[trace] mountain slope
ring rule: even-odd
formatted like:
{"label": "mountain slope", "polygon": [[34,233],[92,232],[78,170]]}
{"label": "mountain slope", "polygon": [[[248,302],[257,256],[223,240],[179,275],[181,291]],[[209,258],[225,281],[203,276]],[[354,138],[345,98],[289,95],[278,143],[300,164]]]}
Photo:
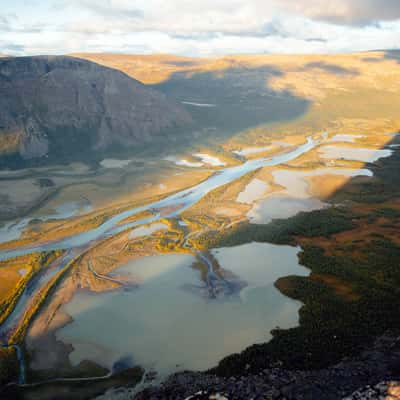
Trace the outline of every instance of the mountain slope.
{"label": "mountain slope", "polygon": [[0,59],[0,157],[3,161],[0,165],[15,164],[29,164],[39,158],[52,159],[69,159],[95,152],[104,152],[111,148],[142,146],[170,130],[190,123],[191,117],[185,110],[157,91],[147,88],[139,82],[118,71],[88,61],[66,56],[37,56]]}

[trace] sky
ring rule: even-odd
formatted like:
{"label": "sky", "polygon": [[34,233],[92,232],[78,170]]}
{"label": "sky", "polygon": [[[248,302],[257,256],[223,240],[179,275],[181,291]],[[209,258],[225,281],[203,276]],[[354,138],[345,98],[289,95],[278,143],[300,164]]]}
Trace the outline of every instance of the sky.
{"label": "sky", "polygon": [[193,56],[204,56],[245,53],[328,53],[400,48],[400,0],[0,0],[0,54],[16,55],[63,54],[78,52],[104,52],[137,54],[164,53]]}

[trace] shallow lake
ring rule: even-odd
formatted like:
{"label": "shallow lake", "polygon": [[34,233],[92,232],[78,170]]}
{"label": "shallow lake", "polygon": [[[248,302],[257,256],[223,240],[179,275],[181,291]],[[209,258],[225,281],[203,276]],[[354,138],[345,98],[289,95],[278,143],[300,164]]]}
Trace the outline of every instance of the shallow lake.
{"label": "shallow lake", "polygon": [[270,150],[274,147],[270,145],[262,147],[254,147],[237,150],[232,152],[234,153],[241,156],[245,156],[253,154],[260,153]]}
{"label": "shallow lake", "polygon": [[223,357],[242,350],[251,344],[268,341],[271,337],[270,330],[278,326],[286,328],[298,325],[298,311],[301,303],[285,297],[272,285],[277,278],[291,274],[308,275],[309,271],[298,264],[297,254],[300,248],[256,243],[252,243],[240,246],[215,250],[214,254],[224,270],[230,271],[237,278],[247,282],[247,286],[239,293],[218,299],[210,299],[200,295],[195,289],[204,285],[200,277],[200,272],[191,267],[195,257],[189,255],[175,254],[152,256],[133,260],[117,270],[118,274],[130,275],[139,284],[139,288],[128,291],[118,291],[96,294],[79,292],[68,305],[63,306],[75,321],[58,331],[57,338],[73,345],[74,350],[70,355],[71,363],[76,364],[85,359],[89,359],[111,369],[118,360],[129,360],[146,368],[153,368],[163,375],[182,369],[196,369],[203,370],[213,366]]}
{"label": "shallow lake", "polygon": [[321,154],[322,158],[335,159],[356,160],[354,161],[368,162],[372,163],[376,161],[381,158],[385,158],[391,156],[393,150],[381,149],[355,148],[335,146],[324,146],[319,149],[319,153]]}
{"label": "shallow lake", "polygon": [[105,168],[122,168],[128,165],[133,161],[128,159],[127,160],[111,159],[103,159],[100,163],[101,166]]}
{"label": "shallow lake", "polygon": [[251,204],[255,201],[261,198],[269,188],[269,185],[260,179],[254,178],[251,182],[247,184],[243,191],[238,194],[236,201],[240,203]]}
{"label": "shallow lake", "polygon": [[192,162],[185,159],[180,159],[174,156],[169,156],[164,159],[164,160],[172,162],[179,166],[191,167],[192,168],[202,167],[204,163],[200,162]]}
{"label": "shallow lake", "polygon": [[342,134],[341,134],[336,134],[328,141],[333,142],[346,142],[353,143],[358,139],[363,137],[363,135]]}
{"label": "shallow lake", "polygon": [[307,212],[324,208],[328,205],[317,198],[302,198],[280,197],[270,197],[255,205],[247,214],[247,216],[250,222],[256,224],[266,224],[270,222],[274,219],[282,219],[291,217],[301,212]]}
{"label": "shallow lake", "polygon": [[212,156],[206,153],[193,153],[192,156],[199,159],[205,164],[207,164],[213,166],[224,166],[227,164],[226,163],[221,161],[218,157]]}
{"label": "shallow lake", "polygon": [[163,216],[166,218],[175,216],[189,207],[198,201],[205,195],[218,187],[233,181],[241,177],[247,173],[261,167],[274,166],[287,162],[298,157],[318,145],[317,141],[307,138],[307,142],[288,152],[267,158],[251,160],[239,165],[220,170],[207,179],[192,187],[185,189],[156,202],[130,209],[117,214],[107,220],[102,224],[95,228],[67,238],[37,246],[25,247],[5,251],[0,254],[0,260],[31,253],[35,251],[47,251],[57,249],[67,249],[82,246],[105,235],[112,235],[120,232],[125,229],[154,222],[160,218],[160,215],[124,224],[118,224],[125,219],[146,210],[174,206],[175,209],[169,214]]}
{"label": "shallow lake", "polygon": [[131,231],[129,235],[129,239],[136,238],[151,235],[155,232],[160,230],[167,229],[168,227],[169,226],[163,223],[155,223],[148,226],[142,226]]}
{"label": "shallow lake", "polygon": [[274,182],[279,185],[284,187],[285,189],[276,193],[272,196],[257,202],[247,214],[249,221],[256,224],[265,224],[270,222],[274,219],[287,218],[291,217],[301,212],[307,212],[324,208],[330,205],[317,198],[312,197],[309,191],[309,185],[306,178],[315,176],[334,175],[344,176],[350,178],[357,176],[373,176],[372,172],[367,169],[323,168],[305,171],[279,170],[273,172]]}
{"label": "shallow lake", "polygon": [[[69,218],[80,213],[85,213],[91,211],[91,205],[86,203],[80,202],[68,202],[62,204],[58,206],[53,210],[46,214],[42,215],[39,212],[36,217],[32,218],[43,221],[54,219],[62,219]],[[19,239],[21,236],[23,231],[27,226],[31,220],[31,218],[24,218],[18,221],[9,222],[4,225],[0,228],[0,243],[8,242],[9,241]]]}

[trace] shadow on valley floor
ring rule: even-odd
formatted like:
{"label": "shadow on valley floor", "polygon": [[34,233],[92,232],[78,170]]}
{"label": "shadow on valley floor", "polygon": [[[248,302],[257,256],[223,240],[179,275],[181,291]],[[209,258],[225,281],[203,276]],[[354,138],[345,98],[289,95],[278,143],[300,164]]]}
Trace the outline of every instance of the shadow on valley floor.
{"label": "shadow on valley floor", "polygon": [[[255,225],[243,223],[236,228],[203,236],[201,244],[210,248],[236,245],[253,241],[283,244],[301,245],[300,262],[312,271],[309,277],[289,276],[278,280],[275,285],[282,293],[305,303],[300,312],[300,326],[290,329],[274,329],[272,340],[265,344],[253,345],[241,353],[229,356],[210,371],[221,376],[241,375],[245,373],[257,373],[271,366],[279,366],[290,369],[313,369],[330,365],[347,356],[355,354],[387,330],[400,331],[400,240],[398,236],[400,229],[400,189],[398,182],[400,167],[400,149],[388,146],[400,144],[400,136],[395,136],[385,147],[393,149],[393,155],[365,166],[374,172],[374,178],[357,177],[350,180],[327,200],[338,205],[325,209],[301,214],[285,220],[276,220],[266,225]],[[64,382],[28,388],[13,387],[10,391],[12,398],[31,399],[51,398],[54,392],[60,393],[59,399],[83,398],[80,384]],[[109,384],[115,387],[115,381],[86,384],[89,393],[100,393]],[[124,374],[118,384],[123,386],[132,378]],[[141,379],[137,370],[132,379]]]}
{"label": "shadow on valley floor", "polygon": [[[252,346],[240,354],[227,357],[212,371],[220,375],[243,374],[243,371],[257,372],[272,364],[281,364],[288,368],[316,368],[331,364],[345,356],[355,353],[379,334],[388,329],[400,329],[400,242],[398,236],[400,229],[400,190],[398,177],[400,170],[400,150],[393,147],[394,155],[367,166],[375,175],[374,179],[353,178],[326,201],[343,204],[331,208],[297,215],[286,220],[277,220],[267,225],[242,224],[236,228],[203,238],[208,247],[231,246],[252,241],[292,244],[300,244],[303,249],[299,259],[313,272],[308,278],[293,276],[280,279],[276,285],[283,293],[304,303],[300,313],[300,326],[289,330],[275,329],[272,342]],[[267,86],[271,78],[283,75],[277,68],[257,68],[232,68],[219,72],[177,73],[168,80],[154,87],[181,101],[197,103],[184,105],[193,115],[199,127],[213,128],[227,135],[262,123],[294,119],[306,114],[311,102],[288,91],[274,91]],[[357,71],[349,70],[333,64],[309,63],[307,68],[321,68],[338,75],[356,75]],[[202,136],[168,143],[176,151],[201,143],[206,139]],[[389,144],[400,144],[400,138],[395,136]],[[42,398],[35,388],[33,398]],[[54,385],[52,390],[61,390],[61,385]]]}
{"label": "shadow on valley floor", "polygon": [[390,50],[385,52],[384,59],[389,60],[393,60],[398,62],[396,63],[400,63],[400,50]]}
{"label": "shadow on valley floor", "polygon": [[355,76],[359,74],[358,70],[356,69],[352,69],[340,66],[335,64],[323,62],[311,62],[307,64],[306,64],[303,69],[306,70],[311,68],[312,69],[321,69],[329,73],[337,75],[346,76],[344,75],[351,76]]}
{"label": "shadow on valley floor", "polygon": [[256,67],[245,66],[241,68],[236,66],[219,70],[200,72],[176,72],[167,80],[152,87],[163,92],[168,96],[172,97],[183,104],[193,117],[196,127],[211,130],[212,137],[226,136],[260,124],[292,120],[300,117],[306,113],[311,103],[310,100],[298,96],[287,90],[281,91],[274,90],[269,86],[270,79],[284,75],[278,68],[270,66]]}
{"label": "shadow on valley floor", "polygon": [[385,50],[387,51],[383,51],[383,55],[380,57],[371,57],[367,56],[362,59],[363,61],[373,63],[378,63],[382,61],[389,60],[398,61],[396,62],[400,63],[400,50]]}
{"label": "shadow on valley floor", "polygon": [[[253,241],[283,244],[301,245],[300,262],[312,271],[309,277],[289,276],[278,280],[275,285],[281,292],[304,303],[300,311],[300,325],[296,328],[285,330],[277,328],[273,331],[273,338],[269,343],[251,346],[240,354],[229,356],[223,360],[211,371],[223,376],[240,375],[246,370],[250,373],[256,373],[272,365],[279,365],[291,369],[313,369],[330,365],[349,355],[355,354],[387,330],[400,331],[400,240],[398,236],[400,229],[400,188],[398,184],[398,177],[400,170],[400,150],[393,146],[393,153],[390,157],[381,159],[373,164],[365,165],[375,173],[373,178],[357,177],[351,179],[328,199],[334,206],[320,210],[301,214],[285,220],[275,220],[267,225],[255,225],[244,223],[226,232],[215,232],[215,236],[205,237],[202,244],[210,247],[231,246]],[[392,144],[400,144],[400,137],[396,136],[385,148]]]}
{"label": "shadow on valley floor", "polygon": [[[108,147],[106,151],[101,150],[92,151],[97,145],[92,142],[95,130],[101,130],[96,124],[83,127],[79,132],[72,126],[60,126],[57,130],[57,135],[51,136],[48,154],[44,157],[22,158],[18,151],[0,154],[0,167],[21,168],[35,166],[47,165],[51,162],[67,163],[73,160],[79,161],[83,159],[89,163],[95,163],[105,157],[106,153],[121,154],[146,154],[158,155],[165,149],[184,151],[189,147],[203,144],[205,140],[222,138],[261,124],[282,121],[289,121],[303,116],[309,108],[311,101],[296,95],[289,90],[279,91],[273,90],[269,84],[271,78],[284,75],[277,67],[255,67],[241,66],[203,72],[175,72],[168,80],[156,85],[144,85],[153,88],[176,100],[193,117],[194,123],[175,126],[163,129],[161,134],[149,139],[149,135],[141,134],[142,139],[133,145],[120,144],[116,142]],[[64,152],[66,137],[74,137],[75,151]],[[147,124],[158,123],[163,125],[163,119],[150,113],[147,119]],[[133,78],[117,69],[108,67],[104,68],[98,63],[100,69],[117,71],[119,75],[124,75],[124,79]],[[184,65],[189,69],[194,62],[181,61],[179,65]],[[6,140],[11,140],[5,136],[0,139],[0,146],[7,145]],[[98,64],[91,61],[85,61],[85,64]],[[57,94],[49,93],[57,98]],[[75,146],[79,142],[81,146]]]}

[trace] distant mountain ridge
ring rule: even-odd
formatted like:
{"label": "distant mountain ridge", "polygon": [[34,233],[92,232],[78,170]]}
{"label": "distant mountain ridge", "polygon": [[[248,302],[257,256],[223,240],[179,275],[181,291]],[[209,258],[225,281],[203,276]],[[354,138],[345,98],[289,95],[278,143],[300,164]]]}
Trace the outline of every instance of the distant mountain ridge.
{"label": "distant mountain ridge", "polygon": [[114,147],[134,147],[149,143],[169,130],[187,125],[192,121],[187,111],[158,91],[148,88],[143,84],[119,71],[88,61],[68,56],[33,56],[0,59],[0,157],[3,161],[0,166],[7,166],[7,160],[14,164],[23,163],[42,158],[57,159],[67,159],[78,154],[87,155],[91,152],[104,151]]}

